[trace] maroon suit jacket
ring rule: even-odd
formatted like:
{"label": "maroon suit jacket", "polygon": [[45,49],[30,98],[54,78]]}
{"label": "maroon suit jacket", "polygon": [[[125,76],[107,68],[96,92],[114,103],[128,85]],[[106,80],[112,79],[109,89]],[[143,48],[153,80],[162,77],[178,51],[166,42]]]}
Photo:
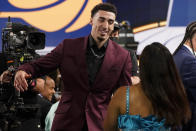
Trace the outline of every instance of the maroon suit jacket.
{"label": "maroon suit jacket", "polygon": [[86,50],[88,41],[88,37],[81,37],[83,38],[71,39],[66,39],[61,43],[50,53],[34,62],[23,65],[18,69],[24,70],[28,73],[32,74],[32,76],[36,76],[44,74],[54,69],[59,68],[61,73],[64,84],[64,91],[61,98],[60,103],[55,113],[55,117],[53,122],[52,131],[80,131],[83,126],[85,118],[86,117],[88,127],[89,131],[103,131],[103,122],[111,96],[114,90],[120,86],[131,85],[130,75],[131,77],[131,61],[130,57],[129,52],[110,40],[108,44],[102,65],[91,88],[89,85],[87,70],[86,55]]}

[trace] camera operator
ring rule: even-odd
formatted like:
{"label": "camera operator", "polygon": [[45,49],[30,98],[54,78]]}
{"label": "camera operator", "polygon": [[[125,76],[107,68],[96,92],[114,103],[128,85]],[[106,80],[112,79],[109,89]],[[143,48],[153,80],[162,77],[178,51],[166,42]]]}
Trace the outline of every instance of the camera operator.
{"label": "camera operator", "polygon": [[45,34],[40,32],[33,27],[28,26],[18,23],[14,23],[10,22],[10,18],[8,18],[8,22],[6,23],[6,27],[2,29],[2,53],[0,53],[0,105],[1,103],[0,112],[0,131],[41,131],[42,129],[40,120],[41,114],[42,102],[40,105],[40,99],[36,90],[37,86],[40,86],[39,82],[37,82],[35,78],[27,77],[29,78],[27,83],[31,89],[27,91],[22,93],[15,90],[13,82],[15,72],[19,66],[30,61],[37,59],[40,56],[34,51],[38,49],[43,49],[45,46]]}
{"label": "camera operator", "polygon": [[[6,129],[0,126],[0,131],[1,131],[1,129],[6,131],[11,130],[11,131],[15,130],[20,131],[27,131],[25,130],[34,131],[39,131],[44,130],[45,124],[45,118],[52,104],[51,102],[50,102],[52,98],[51,96],[55,93],[54,88],[55,86],[54,81],[51,77],[47,76],[45,76],[43,77],[37,78],[32,84],[33,89],[31,90],[35,93],[32,93],[28,92],[27,94],[31,93],[30,94],[31,97],[29,97],[27,98],[25,93],[20,95],[24,97],[24,104],[37,104],[39,107],[39,109],[36,114],[26,118],[26,116],[22,114],[19,114],[17,117],[18,121],[19,119],[21,123],[17,128],[14,129],[9,127]],[[0,57],[4,59],[0,59],[1,64],[2,68],[0,68],[1,72],[4,72],[0,75],[0,79],[1,85],[6,84],[12,83],[13,75],[13,74],[11,71],[7,70],[6,57],[2,57],[4,56],[2,52]],[[29,120],[26,119],[28,118]]]}
{"label": "camera operator", "polygon": [[[1,118],[0,120],[2,124],[0,126],[0,130],[5,131],[27,131],[25,130],[32,131],[41,131],[40,113],[39,112],[38,107],[32,107],[32,112],[30,108],[29,109],[27,108],[22,111],[21,108],[14,108],[14,110],[11,110],[12,106],[13,105],[8,104],[8,106],[5,99],[4,103],[2,103],[8,107],[3,110],[3,108],[0,113],[3,114],[3,113],[7,113],[5,116],[5,118]],[[26,92],[22,94],[20,94],[24,99],[24,105],[28,104],[29,105],[31,104],[32,106],[37,103],[37,102],[39,99],[36,95],[35,93]],[[13,74],[9,71],[7,70],[3,72],[1,76],[1,83],[2,85],[7,84],[8,87],[5,88],[14,88],[10,85],[12,82],[12,76],[9,74]],[[31,97],[26,98],[23,97],[30,93],[31,95]],[[13,94],[7,94],[13,96],[14,98]],[[10,103],[14,105],[16,104],[14,103]],[[6,116],[9,116],[8,119]],[[11,96],[9,99],[12,98]],[[4,93],[6,93],[5,91]],[[36,106],[38,106],[37,104]]]}
{"label": "camera operator", "polygon": [[[130,53],[132,65],[132,77],[131,75],[132,84],[135,85],[140,82],[140,80],[138,72],[138,67],[137,58],[134,50],[126,48],[126,47],[123,48],[127,49]],[[110,37],[110,39],[118,43],[119,36],[119,32],[121,28],[121,27],[117,21],[115,21],[114,25],[114,29],[111,34]]]}

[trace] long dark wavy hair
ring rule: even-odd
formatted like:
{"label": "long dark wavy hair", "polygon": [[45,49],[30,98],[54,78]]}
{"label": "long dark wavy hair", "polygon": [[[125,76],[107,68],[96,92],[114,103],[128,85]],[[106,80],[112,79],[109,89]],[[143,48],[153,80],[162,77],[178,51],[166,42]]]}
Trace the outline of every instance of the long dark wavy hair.
{"label": "long dark wavy hair", "polygon": [[186,27],[186,29],[185,34],[183,39],[179,46],[177,48],[174,52],[173,54],[177,54],[176,53],[182,46],[187,40],[190,40],[190,44],[194,55],[195,55],[195,53],[193,49],[192,38],[193,36],[196,32],[196,21],[195,21],[191,23]]}
{"label": "long dark wavy hair", "polygon": [[151,101],[154,113],[158,118],[159,120],[166,119],[166,125],[170,126],[175,127],[179,126],[186,122],[190,119],[191,115],[189,104],[185,90],[179,75],[176,68],[172,55],[166,47],[159,43],[155,42],[145,47],[140,57],[140,65],[139,63],[140,73],[141,85],[143,90],[145,94],[148,98]]}

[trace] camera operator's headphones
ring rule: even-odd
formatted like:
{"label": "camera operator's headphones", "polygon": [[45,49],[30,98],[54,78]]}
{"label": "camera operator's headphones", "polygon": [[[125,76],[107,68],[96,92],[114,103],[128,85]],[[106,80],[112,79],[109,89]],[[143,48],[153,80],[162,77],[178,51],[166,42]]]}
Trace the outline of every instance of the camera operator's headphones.
{"label": "camera operator's headphones", "polygon": [[120,26],[118,22],[116,20],[114,23],[114,31],[117,30],[121,29],[120,28]]}
{"label": "camera operator's headphones", "polygon": [[[36,85],[37,84],[36,79],[31,79],[33,80],[28,80],[30,81],[26,83],[29,83],[30,88],[32,88],[33,89]],[[44,80],[45,83],[46,81],[46,75],[39,77],[40,78]]]}

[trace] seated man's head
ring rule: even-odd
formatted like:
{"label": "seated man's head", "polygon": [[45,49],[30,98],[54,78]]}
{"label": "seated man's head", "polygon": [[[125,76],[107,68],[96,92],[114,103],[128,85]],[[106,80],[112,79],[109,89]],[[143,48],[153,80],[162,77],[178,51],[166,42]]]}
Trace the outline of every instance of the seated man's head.
{"label": "seated man's head", "polygon": [[51,77],[47,76],[43,79],[44,78],[39,78],[35,80],[37,81],[36,84],[37,82],[36,86],[35,91],[39,92],[42,96],[50,101],[52,100],[52,97],[55,92],[54,87],[55,89],[55,83],[53,79]]}

